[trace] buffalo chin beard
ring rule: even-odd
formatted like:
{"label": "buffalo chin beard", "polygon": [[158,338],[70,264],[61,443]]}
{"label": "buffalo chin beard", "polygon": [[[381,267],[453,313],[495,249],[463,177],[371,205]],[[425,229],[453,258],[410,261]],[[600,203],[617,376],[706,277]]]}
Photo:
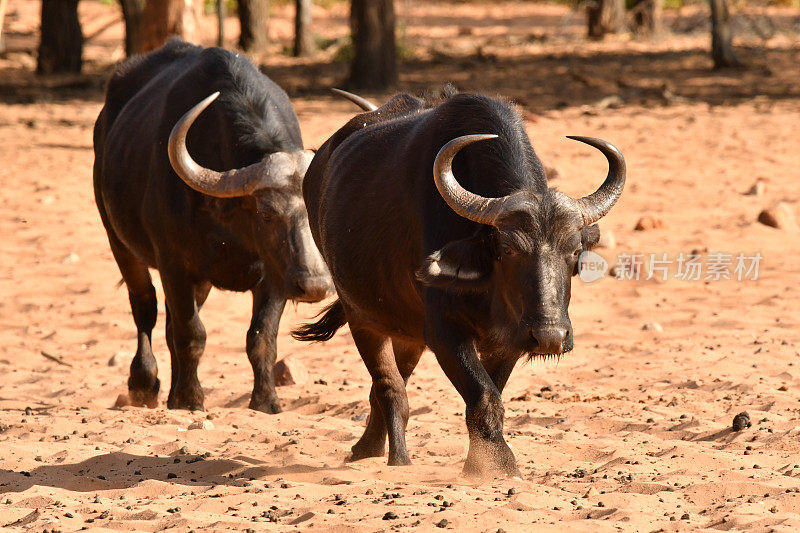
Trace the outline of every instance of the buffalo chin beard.
{"label": "buffalo chin beard", "polygon": [[548,362],[553,360],[560,361],[561,357],[567,354],[573,350],[573,346],[571,345],[562,352],[560,353],[542,353],[530,352],[530,351],[523,353],[523,357],[526,357],[528,362],[531,362],[535,360],[539,360]]}
{"label": "buffalo chin beard", "polygon": [[484,354],[490,358],[504,358],[524,359],[529,362],[535,360],[550,361],[554,359],[560,360],[561,356],[573,351],[573,345],[570,341],[562,353],[540,353],[536,351],[537,343],[528,336],[506,329],[499,328],[493,330],[485,337],[478,342],[476,346],[481,354]]}

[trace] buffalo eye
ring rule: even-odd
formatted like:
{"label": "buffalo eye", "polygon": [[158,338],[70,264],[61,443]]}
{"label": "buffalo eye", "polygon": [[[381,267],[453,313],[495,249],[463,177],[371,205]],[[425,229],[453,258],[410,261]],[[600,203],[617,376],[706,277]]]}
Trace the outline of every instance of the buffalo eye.
{"label": "buffalo eye", "polygon": [[516,255],[516,250],[512,247],[509,245],[503,245],[502,248],[503,256],[507,257],[511,257],[515,255]]}

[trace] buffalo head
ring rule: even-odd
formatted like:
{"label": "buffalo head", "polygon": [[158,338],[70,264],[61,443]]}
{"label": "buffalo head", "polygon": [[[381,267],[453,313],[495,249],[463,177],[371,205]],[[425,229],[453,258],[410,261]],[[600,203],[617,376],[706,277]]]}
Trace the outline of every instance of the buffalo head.
{"label": "buffalo head", "polygon": [[253,232],[256,236],[255,248],[273,279],[284,279],[287,297],[298,301],[314,302],[322,299],[333,289],[329,274],[312,238],[302,194],[302,180],[315,153],[309,150],[271,153],[258,162],[242,168],[219,172],[200,166],[190,155],[186,146],[186,138],[193,121],[219,96],[218,91],[200,102],[182,116],[171,130],[168,146],[169,160],[176,174],[190,187],[206,195],[219,198],[246,197],[244,208],[252,210]]}
{"label": "buffalo head", "polygon": [[580,253],[596,244],[600,234],[594,223],[609,212],[621,194],[625,181],[625,161],[619,150],[606,141],[585,137],[569,137],[599,149],[609,161],[609,174],[597,192],[576,200],[550,188],[539,191],[522,190],[501,198],[487,198],[468,191],[459,184],[452,170],[453,160],[461,149],[474,142],[492,139],[497,135],[468,135],[454,139],[443,146],[436,157],[433,170],[435,184],[444,201],[459,216],[485,225],[485,229],[466,239],[451,242],[427,257],[416,276],[423,284],[463,292],[485,292],[489,293],[493,328],[488,337],[493,350],[542,355],[561,354],[573,348],[572,328],[568,313],[572,275],[577,274]]}

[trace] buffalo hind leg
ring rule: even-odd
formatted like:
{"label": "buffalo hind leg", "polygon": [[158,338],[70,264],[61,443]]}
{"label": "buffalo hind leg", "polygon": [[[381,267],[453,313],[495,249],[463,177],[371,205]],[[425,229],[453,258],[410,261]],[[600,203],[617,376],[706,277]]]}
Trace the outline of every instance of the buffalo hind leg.
{"label": "buffalo hind leg", "polygon": [[203,410],[204,395],[197,376],[197,368],[205,346],[206,334],[198,313],[198,299],[204,301],[208,293],[205,283],[201,288],[196,288],[186,277],[185,273],[180,270],[173,271],[168,268],[159,267],[161,275],[169,318],[167,337],[172,359],[173,383],[169,396],[167,406],[171,409]]}
{"label": "buffalo hind leg", "polygon": [[[359,327],[351,321],[351,332],[357,348],[372,378],[371,406],[374,410],[375,404],[380,408],[389,439],[389,457],[388,462],[390,466],[411,464],[405,441],[405,428],[408,421],[409,410],[404,380],[399,371],[394,354],[390,347],[390,339],[383,335]],[[375,441],[369,443],[373,454],[378,450]],[[357,444],[354,448],[352,458],[359,458]],[[372,433],[378,432],[373,428]]]}
{"label": "buffalo hind leg", "polygon": [[[372,385],[370,393],[370,411],[365,429],[360,439],[352,448],[352,453],[350,460],[354,461],[370,457],[380,457],[384,455],[387,432],[387,428],[377,396],[375,384]],[[424,349],[424,345],[409,344],[393,339],[392,344],[395,361],[405,385],[416,366]]]}
{"label": "buffalo hind leg", "polygon": [[247,333],[246,351],[253,370],[254,380],[254,385],[249,408],[270,414],[278,413],[282,411],[275,387],[273,371],[277,356],[277,337],[279,324],[286,302],[285,298],[271,295],[271,291],[266,288],[260,287],[253,291],[253,312],[250,326]]}
{"label": "buffalo hind leg", "polygon": [[109,234],[111,249],[128,290],[129,299],[135,324],[137,328],[137,350],[130,366],[130,373],[128,381],[129,397],[132,405],[154,408],[157,406],[160,382],[157,376],[157,363],[152,351],[151,340],[152,330],[155,326],[157,315],[157,302],[155,290],[147,266],[128,250],[113,235]]}

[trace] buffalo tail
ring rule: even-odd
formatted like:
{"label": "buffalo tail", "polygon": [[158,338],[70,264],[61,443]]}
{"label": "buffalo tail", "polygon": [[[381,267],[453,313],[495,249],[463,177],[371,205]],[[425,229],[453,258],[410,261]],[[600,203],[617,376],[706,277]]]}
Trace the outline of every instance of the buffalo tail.
{"label": "buffalo tail", "polygon": [[317,342],[326,341],[332,338],[338,329],[340,329],[347,321],[343,306],[338,299],[328,306],[320,313],[321,317],[315,322],[303,325],[295,329],[291,333],[292,337],[301,341]]}

